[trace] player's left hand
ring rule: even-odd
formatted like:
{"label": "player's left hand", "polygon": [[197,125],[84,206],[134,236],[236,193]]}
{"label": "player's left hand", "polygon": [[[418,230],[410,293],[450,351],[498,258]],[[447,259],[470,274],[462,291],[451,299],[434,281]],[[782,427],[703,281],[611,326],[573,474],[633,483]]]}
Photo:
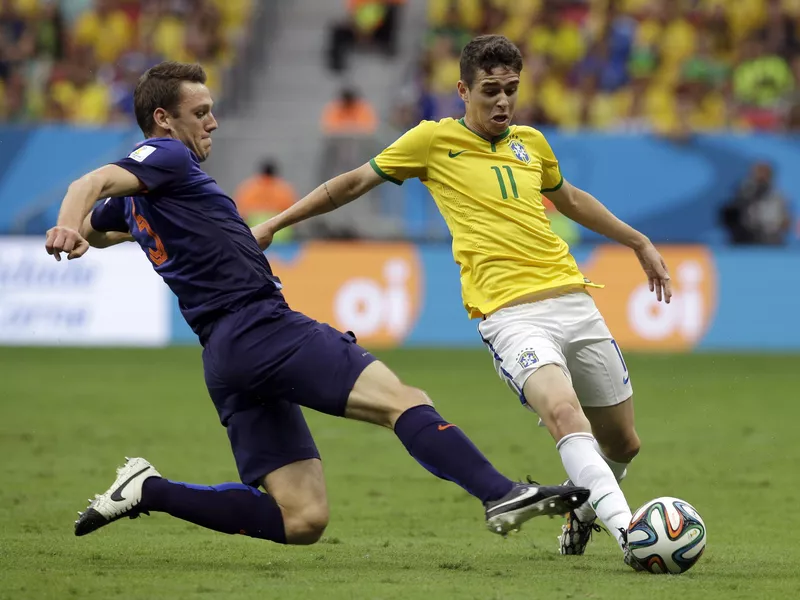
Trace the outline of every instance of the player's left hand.
{"label": "player's left hand", "polygon": [[665,261],[652,243],[648,241],[642,246],[634,250],[641,265],[647,276],[650,291],[655,293],[658,301],[663,301],[669,305],[672,296],[671,281]]}
{"label": "player's left hand", "polygon": [[274,233],[266,221],[250,229],[262,251],[265,250],[272,244]]}
{"label": "player's left hand", "polygon": [[61,252],[66,253],[68,260],[79,258],[85,254],[90,246],[87,240],[83,238],[77,230],[68,227],[60,226],[56,226],[47,231],[46,236],[46,250],[49,254],[54,256],[57,261],[61,260]]}

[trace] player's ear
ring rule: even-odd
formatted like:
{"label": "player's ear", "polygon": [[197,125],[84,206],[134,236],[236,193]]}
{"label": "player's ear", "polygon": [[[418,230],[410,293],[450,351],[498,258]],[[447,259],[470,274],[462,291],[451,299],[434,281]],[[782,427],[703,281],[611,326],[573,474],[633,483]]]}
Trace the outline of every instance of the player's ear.
{"label": "player's ear", "polygon": [[166,110],[162,108],[158,108],[154,111],[153,118],[154,116],[154,121],[157,126],[167,130],[172,130],[169,123],[170,115]]}
{"label": "player's ear", "polygon": [[463,80],[458,80],[457,87],[459,95],[464,102],[467,102],[469,99],[469,88]]}

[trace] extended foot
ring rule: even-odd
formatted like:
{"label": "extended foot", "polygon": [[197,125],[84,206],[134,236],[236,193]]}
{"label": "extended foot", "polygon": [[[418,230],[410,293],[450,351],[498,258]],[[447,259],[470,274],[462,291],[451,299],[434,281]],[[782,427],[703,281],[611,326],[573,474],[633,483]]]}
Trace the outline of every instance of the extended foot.
{"label": "extended foot", "polygon": [[589,489],[573,486],[540,486],[534,483],[526,484],[519,483],[515,485],[510,492],[500,499],[486,503],[486,523],[490,531],[503,535],[519,529],[522,523],[534,517],[546,515],[551,516],[562,515],[578,507],[588,500],[590,493]]}
{"label": "extended foot", "polygon": [[142,458],[131,458],[123,466],[117,469],[117,477],[114,483],[105,493],[96,495],[84,512],[79,514],[79,519],[75,521],[75,536],[82,536],[92,532],[114,521],[126,516],[133,518],[137,517],[143,512],[139,507],[142,497],[142,487],[145,480],[150,477],[160,477],[160,473],[146,460]]}

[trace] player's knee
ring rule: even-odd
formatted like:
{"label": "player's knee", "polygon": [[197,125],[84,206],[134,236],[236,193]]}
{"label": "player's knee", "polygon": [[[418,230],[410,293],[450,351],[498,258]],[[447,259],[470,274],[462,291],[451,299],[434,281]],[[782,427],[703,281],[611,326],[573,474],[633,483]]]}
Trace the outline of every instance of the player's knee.
{"label": "player's knee", "polygon": [[426,393],[419,389],[402,384],[398,384],[386,396],[384,404],[384,412],[381,425],[389,428],[393,428],[396,421],[406,411],[417,406],[426,405],[432,406],[433,403]]}
{"label": "player's knee", "polygon": [[310,545],[319,541],[324,533],[329,521],[329,512],[327,504],[316,504],[303,507],[284,516],[284,524],[286,535],[287,543],[295,545]]}
{"label": "player's knee", "polygon": [[591,429],[588,421],[577,403],[570,402],[566,400],[553,404],[545,421],[551,433],[556,440],[560,439],[569,434],[581,432],[590,431]]}

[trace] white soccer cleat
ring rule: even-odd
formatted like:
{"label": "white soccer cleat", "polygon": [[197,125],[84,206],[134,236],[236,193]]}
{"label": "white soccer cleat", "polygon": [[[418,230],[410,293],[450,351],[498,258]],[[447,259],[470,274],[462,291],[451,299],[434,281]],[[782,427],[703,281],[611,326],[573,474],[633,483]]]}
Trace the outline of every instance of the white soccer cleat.
{"label": "white soccer cleat", "polygon": [[161,477],[160,473],[144,458],[132,458],[116,471],[117,477],[114,483],[105,493],[96,495],[84,512],[79,514],[79,519],[75,521],[75,536],[82,536],[92,532],[114,521],[126,516],[133,518],[137,517],[143,512],[138,507],[142,499],[142,489],[144,481],[151,477]]}

